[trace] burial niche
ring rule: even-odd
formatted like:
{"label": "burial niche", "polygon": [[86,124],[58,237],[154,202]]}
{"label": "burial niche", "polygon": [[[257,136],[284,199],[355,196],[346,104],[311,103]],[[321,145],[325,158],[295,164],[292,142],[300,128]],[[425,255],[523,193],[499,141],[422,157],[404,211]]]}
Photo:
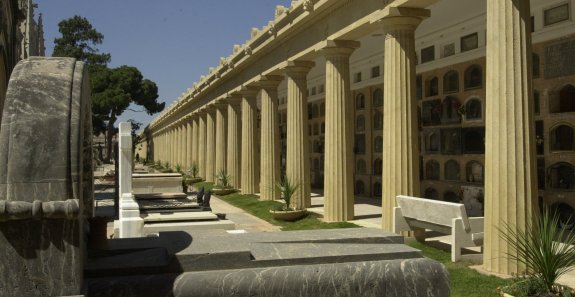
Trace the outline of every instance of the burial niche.
{"label": "burial niche", "polygon": [[557,126],[552,129],[550,134],[551,138],[550,147],[551,151],[570,151],[575,150],[574,139],[574,130],[570,125],[562,124]]}
{"label": "burial niche", "polygon": [[548,174],[549,176],[550,188],[564,190],[573,190],[575,187],[575,168],[570,163],[564,162],[560,162],[550,166]]}
{"label": "burial niche", "polygon": [[482,70],[480,66],[478,65],[473,65],[469,67],[465,70],[464,77],[464,85],[465,89],[468,89],[481,88],[482,84]]}
{"label": "burial niche", "polygon": [[439,180],[440,173],[440,166],[438,162],[434,160],[430,160],[426,162],[425,169],[425,176],[427,180]]}

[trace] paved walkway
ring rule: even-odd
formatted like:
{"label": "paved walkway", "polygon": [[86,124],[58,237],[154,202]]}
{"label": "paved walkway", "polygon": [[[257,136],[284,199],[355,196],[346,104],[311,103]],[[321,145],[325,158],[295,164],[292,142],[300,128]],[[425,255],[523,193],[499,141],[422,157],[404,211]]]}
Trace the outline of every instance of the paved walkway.
{"label": "paved walkway", "polygon": [[271,224],[264,220],[258,218],[244,211],[244,210],[231,205],[216,197],[212,196],[210,203],[213,213],[226,213],[226,218],[232,221],[236,224],[236,229],[240,230],[244,230],[251,233],[254,232],[261,232],[280,231],[280,227]]}

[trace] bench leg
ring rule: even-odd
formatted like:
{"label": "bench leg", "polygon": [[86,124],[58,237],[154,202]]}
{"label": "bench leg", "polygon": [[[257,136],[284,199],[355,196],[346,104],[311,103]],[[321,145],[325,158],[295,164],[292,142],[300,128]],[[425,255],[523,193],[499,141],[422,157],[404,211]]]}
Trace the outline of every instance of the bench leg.
{"label": "bench leg", "polygon": [[452,236],[451,253],[451,261],[454,262],[458,262],[461,258],[461,248],[457,242],[456,241],[456,237],[454,236]]}
{"label": "bench leg", "polygon": [[418,242],[424,243],[426,239],[425,230],[426,229],[420,228],[412,228],[413,232],[413,235]]}

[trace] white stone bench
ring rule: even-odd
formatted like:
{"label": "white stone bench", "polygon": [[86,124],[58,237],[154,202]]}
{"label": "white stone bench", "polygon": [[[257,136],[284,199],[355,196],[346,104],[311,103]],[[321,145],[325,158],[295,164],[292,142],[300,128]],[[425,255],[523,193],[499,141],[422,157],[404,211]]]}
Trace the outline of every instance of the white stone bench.
{"label": "white stone bench", "polygon": [[[396,196],[398,207],[394,207],[393,230],[396,234],[405,231],[422,231],[426,229],[445,234],[451,234],[451,258],[454,263],[465,258],[472,260],[477,260],[478,255],[461,255],[461,248],[470,247],[483,246],[484,217],[469,217],[467,216],[464,204],[455,203],[405,196]],[[424,240],[424,237],[417,236],[418,240]]]}

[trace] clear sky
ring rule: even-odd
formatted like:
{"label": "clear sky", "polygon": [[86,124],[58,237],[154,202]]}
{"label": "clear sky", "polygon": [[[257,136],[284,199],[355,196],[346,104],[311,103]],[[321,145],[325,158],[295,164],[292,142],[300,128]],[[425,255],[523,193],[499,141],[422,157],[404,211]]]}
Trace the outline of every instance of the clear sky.
{"label": "clear sky", "polygon": [[[86,17],[96,29],[104,35],[104,43],[99,47],[101,51],[110,53],[112,57],[111,68],[123,65],[135,66],[142,72],[143,76],[157,83],[159,90],[159,101],[166,102],[166,106],[176,99],[188,88],[212,67],[218,66],[220,57],[230,56],[234,44],[242,44],[249,39],[252,26],[261,28],[274,18],[276,5],[290,6],[292,0],[107,0],[33,0],[39,6],[35,14],[43,13],[47,57],[52,55],[53,39],[60,36],[57,25],[59,21],[76,15]],[[120,120],[134,119],[147,125],[153,118],[145,113],[125,112]],[[143,110],[136,106],[132,109]]]}

